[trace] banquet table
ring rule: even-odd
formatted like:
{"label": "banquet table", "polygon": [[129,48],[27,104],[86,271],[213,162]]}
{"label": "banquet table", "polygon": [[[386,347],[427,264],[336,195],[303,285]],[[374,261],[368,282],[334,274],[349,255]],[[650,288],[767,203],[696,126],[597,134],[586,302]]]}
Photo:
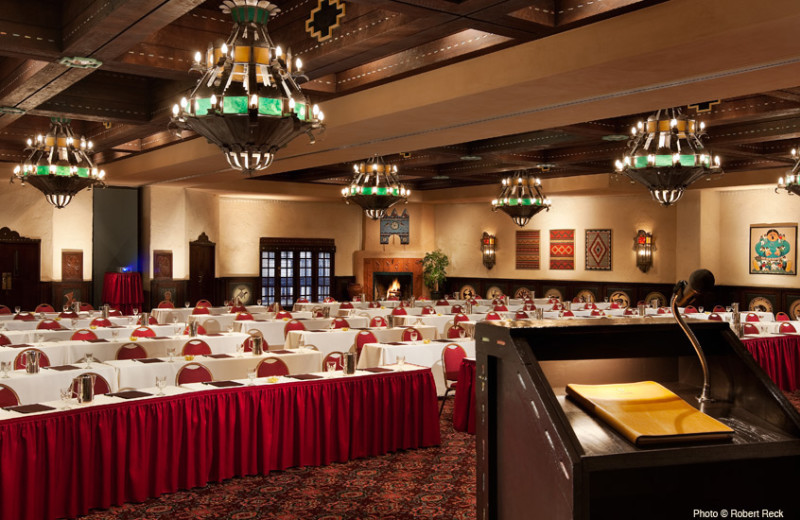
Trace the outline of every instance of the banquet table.
{"label": "banquet table", "polygon": [[800,335],[781,335],[769,334],[742,338],[742,343],[761,367],[778,387],[785,391],[794,391],[800,388]]}
{"label": "banquet table", "polygon": [[[234,331],[246,332],[254,329],[261,331],[269,347],[283,349],[286,341],[284,330],[288,320],[253,320],[253,321],[234,322]],[[322,329],[328,329],[334,318],[313,318],[311,319],[300,319],[307,330]],[[357,317],[346,318],[351,327],[361,328],[369,326],[367,318],[355,316]]]}
{"label": "banquet table", "polygon": [[460,345],[465,350],[467,357],[475,357],[475,341],[469,337],[449,340],[441,339],[433,340],[428,343],[421,341],[413,342],[369,343],[365,345],[358,362],[358,368],[367,368],[395,364],[398,356],[404,356],[406,362],[422,366],[431,367],[436,385],[437,395],[442,396],[446,392],[442,363],[442,352],[445,346],[452,343]]}
{"label": "banquet table", "polygon": [[4,519],[48,519],[79,516],[94,508],[106,508],[234,477],[267,473],[296,466],[318,466],[402,450],[438,445],[440,441],[437,403],[430,368],[405,367],[405,371],[359,372],[354,376],[302,380],[283,378],[273,385],[265,379],[257,380],[257,385],[220,388],[199,384],[182,389],[166,388],[167,397],[128,399],[100,395],[93,404],[76,406],[69,410],[27,415],[4,411],[0,420],[0,497]]}
{"label": "banquet table", "polygon": [[[436,327],[440,336],[444,336],[446,333],[446,326],[453,321],[455,315],[451,314],[443,314],[441,315],[409,316],[400,316],[396,317],[396,324],[403,326],[432,325]],[[471,314],[467,317],[472,321],[481,321],[485,316],[485,314]]]}
{"label": "banquet table", "polygon": [[[4,333],[7,331],[26,331],[35,330],[41,320],[38,316],[36,320],[29,321],[15,320],[4,322],[0,329],[0,333]],[[82,316],[74,320],[68,318],[58,319],[60,325],[65,328],[71,328],[75,329],[84,328],[89,328],[92,320],[101,315],[92,317],[86,316]],[[134,324],[136,320],[133,316],[122,316],[118,317],[110,317],[108,318],[112,325],[123,326]],[[57,314],[45,314],[45,319],[57,319]]]}
{"label": "banquet table", "polygon": [[[207,332],[217,332],[224,331],[235,328],[237,314],[229,313],[223,314],[193,315],[188,317],[187,323],[196,322],[204,327]],[[260,314],[253,314],[254,320],[237,320],[245,322],[257,320],[265,320],[269,318],[265,312]]]}
{"label": "banquet table", "polygon": [[[347,329],[349,330],[337,329],[294,331],[290,331],[287,335],[285,348],[296,348],[301,345],[313,345],[319,349],[323,356],[335,351],[342,352],[348,351],[354,343],[356,335],[363,330],[368,330],[373,333],[379,342],[396,342],[402,339],[404,327],[394,327],[396,328]],[[429,326],[417,326],[417,331],[423,336],[419,339],[433,339],[437,336],[435,327]]]}
{"label": "banquet table", "polygon": [[476,378],[476,360],[473,358],[464,358],[460,366],[458,380],[454,399],[453,424],[455,430],[469,433],[474,435],[476,431],[475,427],[476,413],[476,397],[475,392]]}
{"label": "banquet table", "polygon": [[35,374],[29,374],[24,370],[11,371],[8,378],[0,378],[0,383],[9,387],[15,391],[21,404],[30,404],[48,401],[60,400],[60,389],[66,388],[72,384],[72,380],[83,373],[94,373],[103,377],[109,385],[112,392],[118,389],[116,373],[113,367],[98,363],[93,363],[91,368],[86,368],[84,363],[72,365],[61,365],[67,369],[61,370],[42,368]]}
{"label": "banquet table", "polygon": [[[37,335],[40,334],[42,341],[47,342],[69,340],[78,329],[71,329],[59,329],[4,331],[0,332],[7,337],[14,343],[29,343],[37,341]],[[124,338],[129,336],[136,327],[131,325],[124,326],[98,327],[92,329],[86,326],[85,328],[91,330],[100,339]],[[173,335],[175,328],[173,325],[151,325],[150,327],[158,336],[169,335]]]}

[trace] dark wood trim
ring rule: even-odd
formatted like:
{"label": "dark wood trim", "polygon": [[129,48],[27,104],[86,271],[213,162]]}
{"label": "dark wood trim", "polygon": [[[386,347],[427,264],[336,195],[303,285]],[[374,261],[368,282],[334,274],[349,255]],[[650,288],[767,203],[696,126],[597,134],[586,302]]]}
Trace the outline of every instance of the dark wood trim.
{"label": "dark wood trim", "polygon": [[0,242],[13,243],[41,243],[41,239],[24,237],[20,236],[18,232],[11,229],[7,227],[2,227],[0,230]]}
{"label": "dark wood trim", "polygon": [[215,243],[211,241],[205,232],[201,232],[201,233],[195,241],[190,241],[190,245],[207,246],[215,246]]}
{"label": "dark wood trim", "polygon": [[286,238],[260,237],[260,249],[267,249],[296,250],[310,250],[314,252],[321,251],[327,251],[336,252],[335,239],[295,238]]}

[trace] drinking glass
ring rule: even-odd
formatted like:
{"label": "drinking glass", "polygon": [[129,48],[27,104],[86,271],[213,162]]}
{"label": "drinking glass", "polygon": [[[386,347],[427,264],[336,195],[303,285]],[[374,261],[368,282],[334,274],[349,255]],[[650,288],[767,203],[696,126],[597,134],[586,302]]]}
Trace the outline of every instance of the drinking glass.
{"label": "drinking glass", "polygon": [[164,389],[166,386],[166,376],[157,376],[156,379],[156,386],[158,389],[157,396],[164,396]]}
{"label": "drinking glass", "polygon": [[86,365],[85,368],[87,369],[91,368],[91,364],[93,361],[93,354],[91,353],[86,353],[85,358]]}
{"label": "drinking glass", "polygon": [[327,377],[332,377],[336,369],[336,362],[329,361],[326,364]]}
{"label": "drinking glass", "polygon": [[112,339],[116,341],[118,339],[119,331],[117,330],[112,330],[111,333]]}
{"label": "drinking glass", "polygon": [[15,313],[18,314],[21,312],[21,307],[19,306],[15,306]]}
{"label": "drinking glass", "polygon": [[7,361],[2,361],[4,362],[0,362],[0,370],[3,373],[2,378],[9,378],[9,373],[12,363],[13,362]]}
{"label": "drinking glass", "polygon": [[233,323],[232,323],[227,326],[227,331],[228,333],[232,333],[234,329],[234,327]]}
{"label": "drinking glass", "polygon": [[262,299],[258,299],[257,301],[257,305],[260,306],[262,306],[263,301]]}
{"label": "drinking glass", "polygon": [[703,313],[704,312],[704,308],[703,306],[699,306],[698,309],[699,313]]}
{"label": "drinking glass", "polygon": [[172,346],[171,346],[167,348],[168,361],[171,363],[174,362],[174,357],[176,353],[176,347]]}
{"label": "drinking glass", "polygon": [[69,311],[69,306],[65,304],[65,305],[62,306],[63,313],[64,311],[65,313]]}
{"label": "drinking glass", "polygon": [[242,343],[236,345],[236,353],[237,357],[241,357],[243,355],[244,351],[244,343]]}
{"label": "drinking glass", "polygon": [[76,318],[72,318],[71,321],[72,329],[77,328],[78,323],[78,319]]}
{"label": "drinking glass", "polygon": [[132,310],[133,315],[137,317],[138,317],[139,313],[139,309],[137,307],[133,307]]}
{"label": "drinking glass", "polygon": [[185,301],[184,304],[186,309],[187,307],[187,310],[190,306],[190,302],[189,301]]}
{"label": "drinking glass", "polygon": [[42,346],[43,337],[43,333],[39,332],[38,332],[35,334],[37,346],[40,347]]}
{"label": "drinking glass", "polygon": [[458,333],[459,334],[459,338],[463,338],[466,336],[466,332],[464,328],[459,328]]}
{"label": "drinking glass", "polygon": [[412,342],[416,342],[417,341],[419,337],[417,332],[416,331],[412,331],[410,335],[411,340]]}
{"label": "drinking glass", "polygon": [[405,356],[401,355],[396,357],[396,363],[399,369],[400,370],[404,370],[405,360]]}
{"label": "drinking glass", "polygon": [[253,386],[254,384],[254,380],[256,379],[257,373],[255,370],[252,370],[247,372],[247,376],[249,380],[248,385],[249,386]]}
{"label": "drinking glass", "polygon": [[72,389],[70,385],[69,387],[60,389],[60,397],[63,404],[61,410],[70,410],[70,402],[72,398]]}

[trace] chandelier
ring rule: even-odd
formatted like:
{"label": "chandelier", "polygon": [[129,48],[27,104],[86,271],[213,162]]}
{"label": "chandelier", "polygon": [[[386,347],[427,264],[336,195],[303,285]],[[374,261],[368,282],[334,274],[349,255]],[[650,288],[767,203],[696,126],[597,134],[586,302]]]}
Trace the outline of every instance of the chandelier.
{"label": "chandelier", "polygon": [[223,12],[232,16],[234,23],[232,33],[219,48],[210,44],[205,54],[196,53],[192,69],[202,72],[202,77],[188,98],[173,106],[171,124],[181,130],[192,130],[222,149],[231,168],[239,170],[248,175],[272,165],[275,152],[302,134],[308,134],[312,145],[315,141],[314,133],[322,130],[324,117],[317,105],[311,106],[296,83],[301,74],[302,62],[298,57],[293,63],[291,51],[284,53],[280,46],[275,46],[268,35],[266,25],[270,16],[281,11],[278,7],[266,1],[240,0],[225,0],[220,7]]}
{"label": "chandelier", "polygon": [[549,211],[552,202],[542,192],[540,179],[534,177],[527,171],[520,171],[509,177],[503,179],[500,196],[492,201],[493,211],[501,210],[510,216],[517,226],[523,227],[537,214],[543,210]]}
{"label": "chandelier", "polygon": [[342,189],[342,195],[347,203],[353,202],[362,207],[369,218],[376,220],[383,217],[389,208],[400,202],[406,203],[411,190],[405,188],[400,182],[397,173],[397,165],[386,164],[382,158],[377,156],[361,162],[354,165],[354,176],[349,186]]}
{"label": "chandelier", "polygon": [[778,186],[774,189],[777,194],[780,189],[784,189],[790,194],[800,195],[800,155],[796,149],[792,149],[791,153],[795,163],[790,173],[786,178],[785,184],[782,176],[778,182]]}
{"label": "chandelier", "polygon": [[712,158],[711,154],[705,151],[701,139],[705,137],[705,124],[683,115],[678,107],[660,110],[632,128],[632,136],[628,143],[628,151],[621,160],[616,160],[616,169],[631,179],[647,187],[655,200],[665,207],[678,201],[688,186],[703,176],[722,173],[719,157]]}
{"label": "chandelier", "polygon": [[105,171],[97,169],[89,156],[93,145],[83,137],[75,138],[69,120],[64,118],[52,118],[49,130],[46,135],[38,135],[27,140],[26,151],[30,151],[28,158],[21,164],[17,165],[11,178],[12,184],[16,178],[24,185],[28,183],[42,192],[48,202],[57,208],[65,208],[79,191],[97,185],[104,187]]}

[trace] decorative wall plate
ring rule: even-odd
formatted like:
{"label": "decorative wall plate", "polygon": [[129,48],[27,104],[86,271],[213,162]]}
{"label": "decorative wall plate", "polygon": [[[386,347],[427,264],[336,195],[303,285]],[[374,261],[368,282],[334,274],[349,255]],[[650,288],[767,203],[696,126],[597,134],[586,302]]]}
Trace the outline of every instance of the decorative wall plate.
{"label": "decorative wall plate", "polygon": [[526,287],[519,287],[514,293],[514,299],[525,299],[531,297],[531,290]]}
{"label": "decorative wall plate", "polygon": [[644,301],[648,307],[653,299],[658,299],[658,307],[663,307],[667,305],[667,298],[661,293],[657,291],[652,292],[648,293]]}
{"label": "decorative wall plate", "polygon": [[486,294],[486,299],[491,300],[495,298],[503,296],[503,292],[501,288],[497,286],[490,286]]}
{"label": "decorative wall plate", "polygon": [[615,291],[611,293],[609,300],[618,304],[620,308],[628,308],[631,304],[630,300],[630,296],[624,291]]}
{"label": "decorative wall plate", "polygon": [[750,300],[748,306],[748,310],[752,311],[767,312],[773,312],[773,305],[771,301],[764,297],[755,297]]}
{"label": "decorative wall plate", "polygon": [[791,305],[788,312],[789,316],[794,320],[800,319],[800,299],[796,299]]}
{"label": "decorative wall plate", "polygon": [[471,285],[463,285],[459,292],[461,300],[466,300],[477,297],[478,293],[475,288]]}
{"label": "decorative wall plate", "polygon": [[547,298],[556,298],[560,300],[563,300],[563,296],[560,290],[559,290],[555,288],[550,288],[545,291],[545,295],[543,295]]}
{"label": "decorative wall plate", "polygon": [[251,304],[252,296],[252,286],[248,284],[241,284],[234,286],[230,294],[230,300],[234,301],[238,298],[241,303],[245,305]]}
{"label": "decorative wall plate", "polygon": [[594,303],[596,299],[594,293],[589,290],[581,290],[576,294],[576,298],[583,302],[588,303]]}

